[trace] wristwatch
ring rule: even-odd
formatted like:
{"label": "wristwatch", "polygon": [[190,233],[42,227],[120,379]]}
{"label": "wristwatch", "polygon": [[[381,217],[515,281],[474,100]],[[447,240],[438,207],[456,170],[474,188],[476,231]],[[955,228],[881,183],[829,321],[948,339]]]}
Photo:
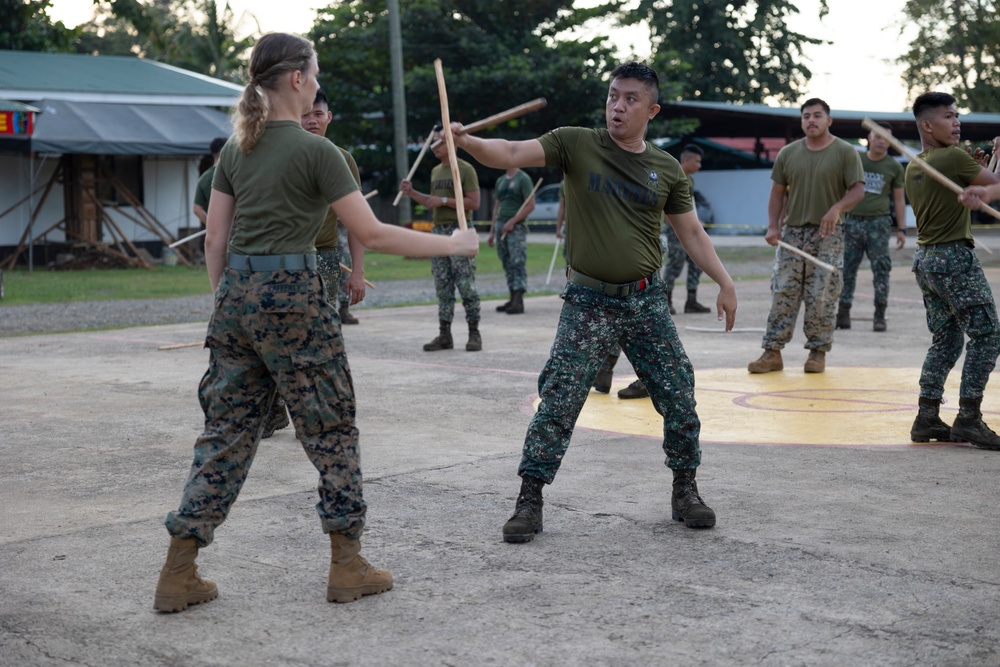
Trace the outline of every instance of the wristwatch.
{"label": "wristwatch", "polygon": [[442,205],[446,205],[448,201],[448,197],[442,197]]}

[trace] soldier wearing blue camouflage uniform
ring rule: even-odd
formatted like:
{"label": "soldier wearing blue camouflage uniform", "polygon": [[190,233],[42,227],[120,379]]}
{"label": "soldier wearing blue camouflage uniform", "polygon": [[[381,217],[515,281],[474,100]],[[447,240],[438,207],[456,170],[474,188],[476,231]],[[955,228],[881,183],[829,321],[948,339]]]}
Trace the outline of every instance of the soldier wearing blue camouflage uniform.
{"label": "soldier wearing blue camouflage uniform", "polygon": [[695,408],[693,371],[673,324],[659,273],[660,263],[659,230],[665,213],[691,256],[719,284],[718,315],[731,329],[735,318],[736,299],[733,284],[695,213],[687,179],[675,158],[644,141],[648,121],[659,113],[657,75],[651,68],[632,62],[612,71],[606,106],[607,129],[559,128],[531,141],[510,141],[462,135],[456,141],[482,164],[497,168],[555,166],[563,170],[568,214],[570,219],[568,282],[562,294],[564,304],[549,359],[539,378],[540,405],[528,428],[518,473],[523,479],[513,515],[502,528],[506,542],[529,542],[542,528],[542,486],[552,482],[567,450],[574,426],[603,360],[615,343],[620,345],[647,386],[655,409],[663,416],[666,463],[673,471],[672,516],[692,527],[713,527],[717,518],[698,493],[694,475],[702,459],[699,444],[700,423]]}
{"label": "soldier wearing blue camouflage uniform", "polygon": [[392,573],[371,566],[359,553],[366,512],[359,461],[354,391],[337,316],[316,268],[315,240],[330,205],[363,245],[397,255],[476,254],[479,242],[473,231],[450,238],[434,237],[378,222],[358,190],[343,156],[329,141],[302,130],[299,117],[309,109],[318,89],[316,56],[310,44],[300,37],[270,32],[256,43],[249,62],[250,84],[246,87],[234,120],[235,132],[224,148],[215,174],[206,235],[206,265],[216,301],[205,341],[210,352],[209,367],[198,388],[205,421],[178,509],[169,513],[164,523],[172,539],[156,590],[154,609],[173,613],[218,597],[216,584],[197,575],[197,549],[208,546],[236,500],[256,453],[267,412],[277,393],[286,401],[299,441],[319,473],[317,509],[324,532],[330,535],[331,557],[326,600],[347,602],[392,589]]}
{"label": "soldier wearing blue camouflage uniform", "polygon": [[[702,271],[686,252],[670,225],[665,223],[664,227],[667,249],[667,259],[664,273],[665,287],[670,305],[671,314],[675,313],[672,296],[675,283],[686,265],[687,269],[686,282],[687,297],[684,307],[684,313],[709,313],[711,309],[697,302],[697,291]],[[703,150],[695,144],[688,144],[682,150],[680,156],[680,164],[688,180],[693,198],[694,186],[693,175],[701,169]]]}
{"label": "soldier wearing blue camouflage uniform", "polygon": [[504,270],[510,296],[508,301],[497,307],[497,311],[509,314],[520,314],[524,312],[523,296],[527,287],[526,261],[527,257],[527,229],[525,221],[535,206],[532,183],[527,174],[519,169],[510,169],[496,181],[494,192],[494,207],[488,242],[491,247],[495,245]]}
{"label": "soldier wearing blue camouflage uniform", "polygon": [[[886,312],[889,289],[889,277],[892,265],[888,247],[889,228],[896,228],[896,248],[901,250],[905,246],[906,221],[902,166],[888,154],[889,142],[875,131],[868,134],[868,149],[861,157],[865,178],[865,194],[863,200],[844,216],[844,250],[843,288],[840,296],[836,324],[836,329],[851,329],[850,314],[859,266],[866,253],[872,267],[875,305],[872,330],[879,332],[887,331]],[[895,225],[890,214],[890,196],[892,197],[895,216]],[[892,129],[888,124],[880,123],[888,132]]]}
{"label": "soldier wearing blue camouflage uniform", "polygon": [[[864,176],[857,150],[829,133],[832,122],[829,106],[822,100],[813,97],[801,106],[801,124],[805,137],[782,147],[771,171],[772,184],[768,205],[769,224],[765,239],[769,245],[778,246],[780,240],[840,269],[843,265],[844,247],[841,215],[860,201],[864,193]],[[800,307],[805,306],[803,325],[809,355],[804,367],[805,373],[819,373],[825,370],[826,352],[832,348],[836,308],[842,285],[840,270],[829,271],[780,246],[776,252],[771,285],[772,301],[762,345],[764,352],[760,358],[747,365],[750,373],[765,373],[784,369],[781,350],[791,339]]]}
{"label": "soldier wearing blue camouflage uniform", "polygon": [[[974,250],[970,213],[948,188],[933,179],[912,161],[906,168],[905,187],[916,216],[918,235],[913,270],[922,293],[932,342],[922,366],[917,416],[911,430],[911,439],[916,442],[945,441],[967,442],[985,449],[1000,449],[1000,438],[983,422],[981,408],[985,388],[1000,352],[1000,325],[992,292]],[[926,93],[915,100],[913,109],[923,149],[919,157],[952,181],[981,196],[986,186],[996,187],[999,179],[960,148],[960,123],[953,96],[943,93]],[[966,335],[965,355],[960,388],[959,414],[950,428],[938,415],[947,377],[961,355]],[[976,196],[965,196],[968,202],[976,201]]]}
{"label": "soldier wearing blue camouflage uniform", "polygon": [[[436,351],[454,348],[451,330],[454,315],[455,289],[461,295],[469,330],[469,336],[466,346],[466,351],[478,351],[482,349],[482,338],[479,330],[480,314],[480,300],[475,283],[476,260],[465,257],[434,257],[432,261],[432,271],[439,305],[439,335],[422,347],[426,351]],[[457,203],[455,199],[455,187],[446,146],[442,132],[437,132],[431,149],[440,162],[432,171],[430,195],[414,190],[411,182],[404,179],[400,185],[400,191],[424,206],[433,210],[433,223],[432,234],[448,235],[458,229]],[[465,210],[469,228],[473,228],[472,215],[480,206],[480,189],[477,174],[471,164],[459,158],[458,163],[463,199],[461,203]]]}

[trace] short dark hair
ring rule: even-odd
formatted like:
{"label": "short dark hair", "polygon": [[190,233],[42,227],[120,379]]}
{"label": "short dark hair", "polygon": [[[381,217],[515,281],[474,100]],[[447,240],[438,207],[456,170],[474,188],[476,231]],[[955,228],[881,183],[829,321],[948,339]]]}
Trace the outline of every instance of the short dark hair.
{"label": "short dark hair", "polygon": [[927,112],[939,107],[955,105],[956,100],[952,95],[941,92],[929,92],[923,94],[916,98],[913,108],[914,117],[919,120]]}
{"label": "short dark hair", "polygon": [[703,156],[704,152],[702,148],[695,144],[686,144],[682,149],[681,154],[682,158],[685,154],[694,154],[699,156]]}
{"label": "short dark hair", "polygon": [[227,137],[217,137],[211,141],[209,146],[210,152],[213,156],[219,154],[227,141]]}
{"label": "short dark hair", "polygon": [[800,108],[800,113],[804,111],[807,107],[819,105],[822,107],[827,115],[830,115],[831,111],[830,106],[823,100],[819,98],[810,98],[803,103]]}
{"label": "short dark hair", "polygon": [[658,103],[659,81],[657,73],[653,68],[634,61],[617,66],[611,73],[611,80],[624,79],[635,79],[643,83],[652,94],[652,104]]}
{"label": "short dark hair", "polygon": [[321,103],[325,105],[329,108],[329,104],[328,99],[322,89],[318,89],[314,100],[313,105]]}
{"label": "short dark hair", "polygon": [[881,127],[888,130],[892,131],[892,127],[891,123],[883,121],[877,121],[876,124]]}

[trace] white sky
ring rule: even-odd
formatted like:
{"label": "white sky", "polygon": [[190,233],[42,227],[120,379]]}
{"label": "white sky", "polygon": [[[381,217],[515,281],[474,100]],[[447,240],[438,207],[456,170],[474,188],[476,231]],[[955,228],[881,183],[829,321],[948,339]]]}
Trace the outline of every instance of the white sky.
{"label": "white sky", "polygon": [[[906,106],[905,88],[900,78],[901,68],[889,61],[905,53],[907,41],[894,23],[899,20],[905,0],[828,0],[832,10],[821,23],[818,17],[819,0],[797,0],[800,14],[789,21],[792,28],[813,37],[830,40],[833,44],[807,49],[808,65],[814,74],[806,95],[824,98],[832,106],[834,115],[837,109],[872,111],[903,111]],[[256,16],[262,31],[307,33],[315,18],[315,7],[330,4],[320,0],[228,0],[238,17],[245,10]],[[81,0],[53,0],[49,16],[73,26],[90,19],[92,4]],[[643,49],[636,41],[643,35],[619,30],[610,35],[620,50],[627,52],[633,44],[641,53]],[[405,0],[401,4],[405,12]]]}

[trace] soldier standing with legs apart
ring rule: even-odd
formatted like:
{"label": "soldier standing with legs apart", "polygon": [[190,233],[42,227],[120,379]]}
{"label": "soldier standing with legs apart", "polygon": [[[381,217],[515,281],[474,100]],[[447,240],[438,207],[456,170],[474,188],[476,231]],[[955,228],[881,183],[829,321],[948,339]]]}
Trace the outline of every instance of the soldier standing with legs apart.
{"label": "soldier standing with legs apart", "polygon": [[[873,331],[884,332],[887,328],[885,316],[889,289],[889,277],[892,265],[888,247],[889,229],[896,227],[896,249],[900,250],[905,246],[906,223],[903,167],[887,153],[890,142],[874,132],[868,134],[868,151],[861,156],[865,179],[865,197],[844,217],[844,261],[843,284],[836,321],[836,329],[851,329],[850,315],[858,270],[866,252],[872,268],[875,302]],[[890,215],[890,193],[892,198],[895,217],[895,226]],[[884,128],[892,130],[888,123],[878,123]]]}
{"label": "soldier standing with legs apart", "polygon": [[567,285],[562,294],[564,303],[549,359],[539,378],[540,405],[528,428],[518,473],[522,479],[514,514],[502,529],[505,542],[527,542],[542,530],[542,486],[552,482],[568,447],[575,423],[602,362],[612,347],[619,343],[648,388],[655,409],[663,416],[665,463],[673,470],[672,517],[694,528],[715,526],[715,513],[701,500],[694,477],[701,460],[699,441],[700,423],[695,410],[693,369],[675,330],[660,277],[660,226],[665,212],[686,249],[720,288],[717,306],[720,321],[725,313],[727,331],[733,327],[737,303],[733,284],[695,213],[687,180],[676,159],[644,140],[648,123],[659,112],[657,75],[653,68],[631,62],[613,70],[606,102],[606,129],[558,128],[535,140],[513,141],[459,135],[455,142],[483,164],[496,168],[557,166],[563,169],[568,213],[573,222]]}
{"label": "soldier standing with legs apart", "polygon": [[[476,263],[472,257],[451,257],[436,257],[432,259],[432,270],[439,306],[439,335],[422,347],[427,352],[454,348],[451,330],[454,313],[456,287],[460,293],[469,329],[469,336],[466,351],[478,351],[482,349],[482,341],[479,329],[480,315],[480,300],[475,284]],[[410,181],[401,180],[400,191],[427,208],[433,209],[433,234],[450,234],[458,229],[457,203],[454,198],[455,189],[446,145],[441,132],[436,132],[432,151],[441,163],[433,168],[431,175],[431,194],[424,194],[414,190]],[[463,160],[459,160],[459,170],[464,200],[461,204],[465,209],[471,230],[472,213],[480,207],[480,191],[478,177],[472,165]]]}
{"label": "soldier standing with legs apart", "polygon": [[215,529],[224,521],[247,476],[257,448],[266,414],[277,392],[285,399],[301,445],[320,474],[318,513],[332,544],[326,600],[343,603],[390,590],[393,582],[390,571],[375,568],[359,555],[366,510],[362,489],[353,386],[336,311],[328,301],[317,268],[314,242],[330,206],[364,246],[386,253],[411,256],[476,254],[479,242],[473,230],[442,238],[380,223],[362,196],[340,152],[328,141],[302,130],[299,119],[310,110],[318,88],[316,55],[308,41],[296,36],[271,32],[255,44],[249,62],[250,79],[234,116],[235,133],[223,149],[214,179],[206,236],[206,265],[216,301],[205,342],[210,351],[209,367],[200,383],[199,398],[205,414],[205,427],[194,448],[194,458],[178,509],[168,514],[165,524],[172,540],[157,584],[154,609],[174,613],[218,597],[216,584],[198,576],[195,560],[199,549],[212,544]]}
{"label": "soldier standing with legs apart", "polygon": [[[840,220],[842,213],[857,204],[864,197],[864,175],[858,153],[852,146],[830,133],[832,122],[829,106],[822,100],[813,97],[801,106],[801,124],[805,137],[781,148],[772,170],[772,184],[768,204],[769,224],[765,239],[771,246],[778,246],[780,240],[839,268],[844,264],[844,238]],[[771,285],[772,301],[762,345],[765,353],[747,366],[750,373],[765,373],[784,369],[780,350],[790,341],[801,304],[805,304],[803,328],[809,355],[804,367],[805,373],[819,373],[825,371],[825,356],[832,346],[837,301],[842,287],[840,271],[831,272],[817,266],[795,253],[779,247],[776,253]]]}
{"label": "soldier standing with legs apart", "polygon": [[[969,212],[948,188],[936,181],[912,161],[906,168],[905,187],[916,217],[918,235],[913,270],[922,293],[932,342],[922,366],[917,416],[911,429],[911,439],[916,442],[941,441],[968,442],[984,449],[1000,449],[1000,438],[983,422],[981,408],[985,388],[1000,352],[1000,330],[994,298],[975,251]],[[954,97],[945,93],[929,92],[918,97],[912,106],[924,151],[918,157],[960,186],[992,186],[989,190],[997,190],[998,178],[960,148],[960,123]],[[939,410],[947,377],[961,355],[965,336],[969,336],[962,373],[958,415],[951,428],[939,418]],[[970,187],[961,197],[971,205],[977,205],[977,198],[987,199],[985,187]]]}
{"label": "soldier standing with legs apart", "polygon": [[526,263],[527,255],[527,226],[523,223],[535,207],[532,182],[526,173],[519,169],[515,168],[509,170],[496,181],[494,207],[488,242],[491,247],[495,244],[503,267],[510,295],[509,301],[497,307],[497,311],[509,314],[520,314],[524,313],[523,298],[527,285]]}

